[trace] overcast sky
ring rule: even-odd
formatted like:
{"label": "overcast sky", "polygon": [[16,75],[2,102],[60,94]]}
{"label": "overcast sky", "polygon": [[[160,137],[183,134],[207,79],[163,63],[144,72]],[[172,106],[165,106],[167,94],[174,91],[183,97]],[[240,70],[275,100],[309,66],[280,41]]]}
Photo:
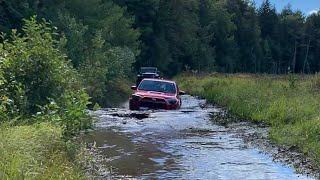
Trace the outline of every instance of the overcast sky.
{"label": "overcast sky", "polygon": [[[276,6],[277,11],[281,11],[284,7],[290,3],[292,5],[292,9],[295,10],[299,9],[300,10],[307,15],[311,13],[312,11],[319,10],[320,8],[320,0],[269,0],[270,2]],[[263,1],[264,0],[254,0],[259,8],[259,6],[260,6]]]}

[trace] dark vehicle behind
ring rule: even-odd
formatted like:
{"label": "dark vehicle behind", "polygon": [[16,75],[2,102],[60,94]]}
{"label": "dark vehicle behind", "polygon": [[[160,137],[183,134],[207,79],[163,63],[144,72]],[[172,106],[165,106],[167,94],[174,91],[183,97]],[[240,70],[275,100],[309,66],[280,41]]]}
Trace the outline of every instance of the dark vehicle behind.
{"label": "dark vehicle behind", "polygon": [[160,73],[156,67],[141,67],[139,71],[139,74],[137,76],[136,86],[138,86],[143,79],[148,78],[156,78],[156,79],[160,78]]}

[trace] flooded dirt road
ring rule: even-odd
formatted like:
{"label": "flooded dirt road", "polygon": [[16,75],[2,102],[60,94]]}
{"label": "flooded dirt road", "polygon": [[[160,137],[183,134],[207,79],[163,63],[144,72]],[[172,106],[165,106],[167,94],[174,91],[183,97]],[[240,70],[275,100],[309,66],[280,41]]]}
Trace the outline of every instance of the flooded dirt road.
{"label": "flooded dirt road", "polygon": [[210,119],[210,115],[215,112],[219,111],[219,109],[205,105],[205,101],[189,96],[184,96],[182,110],[172,111],[148,111],[141,113],[135,114],[125,109],[107,109],[94,112],[100,119],[94,132],[85,137],[85,141],[89,143],[95,142],[100,151],[106,165],[112,169],[114,179],[208,179],[309,179],[308,177],[301,175],[295,173],[293,169],[282,164],[273,162],[271,156],[260,153],[259,150],[245,143],[243,139],[238,136],[236,132],[232,133],[225,127],[214,124]]}

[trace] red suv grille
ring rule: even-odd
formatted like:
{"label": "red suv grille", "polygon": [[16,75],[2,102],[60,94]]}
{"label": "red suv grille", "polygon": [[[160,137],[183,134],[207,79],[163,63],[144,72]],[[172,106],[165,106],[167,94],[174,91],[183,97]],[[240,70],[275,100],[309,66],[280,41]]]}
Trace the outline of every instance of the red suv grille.
{"label": "red suv grille", "polygon": [[160,103],[147,102],[141,101],[140,104],[141,107],[146,107],[154,109],[166,109],[166,104]]}
{"label": "red suv grille", "polygon": [[150,101],[160,103],[166,103],[166,101],[164,99],[158,98],[145,97],[141,100],[144,101]]}

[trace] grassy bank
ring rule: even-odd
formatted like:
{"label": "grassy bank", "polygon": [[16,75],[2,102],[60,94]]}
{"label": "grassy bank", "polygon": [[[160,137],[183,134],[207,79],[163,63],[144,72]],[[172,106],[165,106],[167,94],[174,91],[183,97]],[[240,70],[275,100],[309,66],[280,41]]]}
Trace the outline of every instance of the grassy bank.
{"label": "grassy bank", "polygon": [[177,78],[181,88],[191,94],[200,96],[212,102],[225,107],[234,114],[243,119],[248,119],[255,122],[262,122],[271,125],[270,138],[280,144],[299,147],[320,165],[320,78],[318,75],[312,76],[297,76],[293,75],[283,76],[234,75],[222,75],[216,74],[214,75],[200,76],[184,75]]}
{"label": "grassy bank", "polygon": [[74,144],[63,140],[63,132],[61,128],[52,125],[48,123],[43,123],[27,126],[17,126],[9,128],[3,125],[0,128],[0,179],[6,180],[7,179],[64,179],[85,179],[83,172],[80,167],[82,167],[78,163],[82,155],[78,148],[76,148]]}
{"label": "grassy bank", "polygon": [[0,179],[18,180],[23,179],[83,179],[86,172],[82,171],[85,165],[81,165],[85,159],[83,155],[85,151],[74,139],[80,133],[93,127],[92,117],[85,110],[90,103],[90,98],[85,90],[81,76],[77,70],[72,66],[64,53],[62,45],[65,39],[57,37],[58,34],[52,26],[47,22],[43,21],[38,24],[36,15],[28,20],[24,20],[24,27],[20,30],[14,30],[8,35],[2,34],[0,46],[0,162]]}

